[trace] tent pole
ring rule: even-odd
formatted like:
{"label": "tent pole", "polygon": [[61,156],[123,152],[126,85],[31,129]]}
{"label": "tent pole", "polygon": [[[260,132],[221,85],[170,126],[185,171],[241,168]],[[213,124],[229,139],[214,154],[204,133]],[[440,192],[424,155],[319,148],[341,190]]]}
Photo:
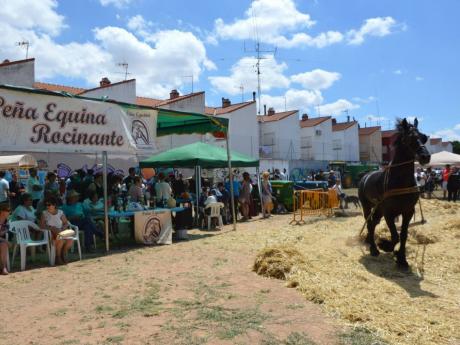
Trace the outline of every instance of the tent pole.
{"label": "tent pole", "polygon": [[232,211],[233,225],[233,229],[235,232],[237,227],[236,224],[236,212],[235,207],[234,192],[233,179],[233,175],[231,161],[231,157],[229,141],[229,135],[227,131],[225,138],[226,136],[226,141],[227,157],[228,163],[230,188]]}
{"label": "tent pole", "polygon": [[109,251],[109,229],[108,208],[108,203],[107,182],[107,151],[103,151],[103,179],[104,201],[104,219],[105,235],[105,239],[106,251]]}
{"label": "tent pole", "polygon": [[199,199],[201,191],[201,166],[196,166],[195,168],[196,188],[196,221],[198,228],[200,225],[199,223],[198,225],[199,215]]}

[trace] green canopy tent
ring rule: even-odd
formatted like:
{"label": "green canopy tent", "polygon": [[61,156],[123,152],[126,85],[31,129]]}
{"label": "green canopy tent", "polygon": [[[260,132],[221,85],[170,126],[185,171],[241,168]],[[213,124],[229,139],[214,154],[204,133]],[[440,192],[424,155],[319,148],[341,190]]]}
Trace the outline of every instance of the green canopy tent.
{"label": "green canopy tent", "polygon": [[[232,167],[259,167],[259,160],[234,151],[230,151],[227,142],[227,150],[213,145],[198,142],[169,150],[151,157],[140,162],[140,168],[147,168],[172,167],[195,167],[198,177],[201,168],[221,168],[228,167],[229,171],[232,205],[234,205],[234,197],[233,184]],[[232,207],[234,229],[236,229],[236,216],[234,207]],[[200,189],[199,184],[200,179],[197,179],[197,193]]]}
{"label": "green canopy tent", "polygon": [[[147,168],[170,167],[190,167],[199,166],[202,168],[224,168],[228,166],[228,159],[226,150],[216,146],[200,142],[197,142],[192,144],[179,147],[160,153],[140,162],[140,168]],[[259,160],[253,158],[237,152],[231,151],[231,165],[234,167],[259,167]]]}

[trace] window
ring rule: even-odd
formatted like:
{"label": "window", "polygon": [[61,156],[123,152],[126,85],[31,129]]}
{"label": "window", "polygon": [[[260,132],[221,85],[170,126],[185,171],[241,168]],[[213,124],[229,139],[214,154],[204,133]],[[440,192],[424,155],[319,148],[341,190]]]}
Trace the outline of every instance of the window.
{"label": "window", "polygon": [[301,140],[301,148],[303,149],[312,148],[312,137],[310,136],[306,136],[308,137],[302,137]]}
{"label": "window", "polygon": [[264,133],[263,136],[263,146],[274,146],[275,144],[275,133],[273,132],[269,132],[271,133]]}
{"label": "window", "polygon": [[342,150],[342,144],[340,139],[336,139],[332,141],[333,150]]}

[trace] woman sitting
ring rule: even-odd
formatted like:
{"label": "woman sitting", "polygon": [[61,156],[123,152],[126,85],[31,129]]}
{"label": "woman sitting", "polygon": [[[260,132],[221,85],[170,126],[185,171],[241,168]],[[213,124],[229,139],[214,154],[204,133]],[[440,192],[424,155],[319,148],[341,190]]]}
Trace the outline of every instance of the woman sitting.
{"label": "woman sitting", "polygon": [[45,202],[46,210],[42,211],[40,222],[40,228],[50,230],[56,251],[56,264],[61,265],[59,264],[67,263],[67,255],[68,251],[72,245],[73,239],[58,239],[58,235],[60,232],[69,228],[69,224],[67,219],[63,212],[56,207],[58,203],[55,197],[51,197]]}
{"label": "woman sitting", "polygon": [[36,211],[33,207],[32,204],[33,202],[31,194],[27,193],[24,193],[20,198],[19,204],[12,214],[12,220],[15,221],[25,220],[30,221],[35,223],[36,219]]}
{"label": "woman sitting", "polygon": [[103,236],[102,232],[97,230],[96,226],[89,217],[85,214],[82,203],[79,202],[79,198],[80,194],[73,190],[72,190],[67,193],[67,203],[64,205],[62,207],[63,212],[71,223],[79,227],[80,230],[84,232],[84,242],[85,250],[88,252],[92,250],[93,235],[96,235],[102,238]]}
{"label": "woman sitting", "polygon": [[90,191],[88,197],[83,202],[83,207],[84,211],[87,215],[92,216],[99,214],[104,211],[104,204],[102,200],[98,198],[98,195],[96,191]]}
{"label": "woman sitting", "polygon": [[8,241],[6,240],[6,236],[8,229],[8,218],[10,214],[10,206],[6,203],[2,203],[0,206],[0,275],[7,275],[8,273],[7,265],[9,252],[8,251]]}

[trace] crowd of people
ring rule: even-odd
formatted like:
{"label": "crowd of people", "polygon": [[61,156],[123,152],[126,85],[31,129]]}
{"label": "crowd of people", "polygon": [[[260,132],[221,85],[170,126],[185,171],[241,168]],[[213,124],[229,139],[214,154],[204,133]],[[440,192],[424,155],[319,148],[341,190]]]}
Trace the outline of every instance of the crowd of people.
{"label": "crowd of people", "polygon": [[429,167],[425,169],[421,168],[417,168],[414,176],[421,193],[421,196],[431,199],[434,191],[440,188],[442,191],[443,199],[449,201],[455,202],[459,199],[460,185],[460,170],[458,167],[447,164],[443,169],[433,169]]}

